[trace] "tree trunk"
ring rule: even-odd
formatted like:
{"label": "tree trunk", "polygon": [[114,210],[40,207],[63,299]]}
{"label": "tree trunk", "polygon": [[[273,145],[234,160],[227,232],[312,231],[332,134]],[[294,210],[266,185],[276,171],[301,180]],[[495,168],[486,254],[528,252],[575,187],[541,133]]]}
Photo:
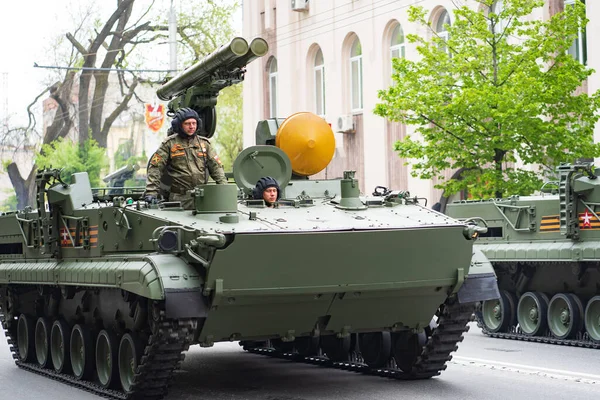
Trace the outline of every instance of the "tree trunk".
{"label": "tree trunk", "polygon": [[[92,105],[89,120],[89,126],[91,130],[92,137],[97,141],[101,147],[106,147],[106,137],[101,138],[102,122],[106,93],[109,87],[109,71],[101,70],[94,71],[95,86],[92,99]],[[123,8],[118,16],[118,20],[116,28],[109,45],[108,44],[107,51],[100,68],[105,69],[111,68],[115,63],[117,55],[121,52],[129,38],[125,36],[125,31],[132,11],[133,1],[128,6]]]}
{"label": "tree trunk", "polygon": [[[97,53],[111,32],[114,24],[124,16],[126,24],[131,12],[131,8],[135,0],[120,0],[117,8],[105,23],[102,29],[97,35],[93,42],[86,48],[76,40],[74,36],[69,33],[65,36],[69,40],[82,56],[84,60],[83,68],[94,68],[97,57]],[[82,145],[89,136],[90,121],[89,92],[93,73],[84,69],[81,74],[80,78],[79,97],[78,101],[79,105],[79,141]],[[110,50],[106,57],[117,57]],[[121,34],[112,36],[114,41],[115,36],[121,37]],[[100,118],[103,110],[99,110]],[[93,108],[92,112],[97,112]]]}
{"label": "tree trunk", "polygon": [[8,165],[7,171],[10,179],[15,191],[17,199],[17,210],[23,210],[28,205],[34,206],[35,202],[35,176],[38,169],[34,166],[31,170],[27,179],[23,179],[15,162],[13,162]]}
{"label": "tree trunk", "polygon": [[[48,144],[57,139],[62,137],[66,137],[72,125],[72,119],[69,112],[69,104],[70,96],[74,82],[75,72],[68,72],[62,84],[55,84],[50,89],[50,97],[57,102],[58,106],[52,123],[47,129],[43,140],[43,144]],[[35,178],[37,171],[37,165],[33,165],[26,180],[22,177],[16,164],[13,161],[8,167],[8,174],[15,191],[17,199],[17,208],[22,209],[28,205],[35,206]]]}
{"label": "tree trunk", "polygon": [[[494,159],[495,169],[498,175],[501,176],[503,172],[503,165],[502,165],[506,151],[498,149],[495,149],[495,154]],[[500,191],[496,191],[495,193],[495,197],[498,198],[502,198],[504,194]]]}

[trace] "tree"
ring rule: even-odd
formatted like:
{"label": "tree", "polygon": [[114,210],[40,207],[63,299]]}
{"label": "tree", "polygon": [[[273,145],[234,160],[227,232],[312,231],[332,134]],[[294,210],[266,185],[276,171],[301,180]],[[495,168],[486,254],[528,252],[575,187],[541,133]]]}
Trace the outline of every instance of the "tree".
{"label": "tree", "polygon": [[229,87],[222,90],[218,98],[217,109],[217,119],[218,123],[214,140],[217,146],[220,158],[226,171],[231,171],[236,157],[240,153],[243,148],[243,132],[242,109],[242,84],[238,84]]}
{"label": "tree", "polygon": [[82,146],[68,139],[60,138],[51,143],[43,146],[41,150],[36,156],[35,163],[41,167],[54,168],[62,167],[61,176],[66,183],[70,183],[72,173],[84,171],[88,173],[90,183],[92,187],[99,187],[101,183],[100,175],[102,170],[108,167],[108,161],[106,157],[106,149],[100,147],[96,141],[92,139],[88,139]]}
{"label": "tree", "polygon": [[4,189],[3,191],[8,194],[9,194],[9,197],[0,203],[0,212],[14,211],[17,210],[17,200],[16,195],[12,189]]}
{"label": "tree", "polygon": [[[28,108],[29,122],[27,127],[11,129],[10,134],[2,138],[2,145],[11,142],[21,143],[21,137],[29,137],[38,130],[34,114],[31,107],[48,92],[57,105],[57,110],[51,123],[43,135],[41,156],[54,140],[65,137],[76,127],[79,146],[85,147],[86,140],[90,137],[102,147],[106,147],[108,133],[119,116],[130,107],[133,99],[140,103],[144,102],[135,91],[142,83],[152,84],[163,80],[146,78],[130,70],[156,64],[156,45],[168,38],[167,12],[156,4],[131,0],[117,0],[115,9],[103,18],[93,11],[93,2],[71,31],[62,36],[67,39],[53,43],[60,64],[81,70],[63,72],[58,81],[41,92]],[[209,53],[232,35],[231,16],[238,6],[238,2],[233,0],[211,1],[196,0],[182,3],[182,13],[179,17],[178,31],[184,53],[194,61]],[[37,168],[35,164],[26,177],[22,176],[15,163],[10,163],[6,168],[17,195],[19,209],[33,202],[35,188],[34,181]],[[120,96],[108,96],[111,84],[108,77],[118,68],[117,74]],[[77,102],[72,102],[72,90],[77,87]],[[168,57],[164,57],[164,65],[168,64]]]}
{"label": "tree", "polygon": [[409,19],[429,27],[434,37],[430,40],[414,35],[408,35],[408,40],[416,45],[421,60],[394,59],[393,86],[378,93],[382,102],[375,108],[375,114],[416,126],[416,133],[422,137],[408,137],[395,145],[398,155],[408,159],[413,168],[413,175],[425,179],[436,177],[443,181],[442,171],[449,169],[461,169],[460,177],[441,182],[435,187],[444,189],[446,196],[465,189],[475,197],[501,197],[508,194],[528,194],[540,188],[542,176],[561,162],[571,162],[577,158],[591,158],[600,155],[600,146],[593,143],[593,129],[598,117],[597,111],[600,106],[600,91],[589,95],[578,90],[592,71],[567,54],[567,50],[587,23],[584,5],[580,2],[545,21],[525,18],[535,9],[544,5],[542,0],[504,0],[502,11],[493,10],[494,0],[480,0],[477,11],[463,5],[454,11],[455,21],[447,27],[448,39],[435,33],[426,20],[423,7],[409,8]]}

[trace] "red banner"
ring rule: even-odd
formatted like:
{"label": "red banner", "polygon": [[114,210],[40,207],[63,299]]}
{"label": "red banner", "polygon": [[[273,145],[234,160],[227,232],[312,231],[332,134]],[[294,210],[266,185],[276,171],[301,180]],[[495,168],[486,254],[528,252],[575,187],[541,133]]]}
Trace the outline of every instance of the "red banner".
{"label": "red banner", "polygon": [[145,103],[145,121],[148,127],[154,132],[158,132],[161,128],[164,122],[165,118],[165,108],[163,104],[157,104]]}

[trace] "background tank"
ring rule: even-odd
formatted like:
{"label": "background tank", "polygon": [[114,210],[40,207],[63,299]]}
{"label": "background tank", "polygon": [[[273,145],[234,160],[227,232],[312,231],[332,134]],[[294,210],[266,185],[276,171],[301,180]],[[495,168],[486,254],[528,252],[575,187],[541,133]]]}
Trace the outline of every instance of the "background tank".
{"label": "background tank", "polygon": [[[259,145],[243,151],[233,165],[237,185],[204,184],[189,192],[194,198],[195,210],[183,210],[179,202],[143,203],[135,195],[115,196],[109,201],[94,201],[86,172],[75,174],[71,185],[64,185],[57,170],[39,171],[37,178],[38,192],[36,208],[0,215],[0,306],[4,315],[2,323],[18,366],[112,398],[162,398],[189,345],[212,346],[215,342],[238,340],[249,351],[307,361],[401,379],[427,378],[439,374],[466,330],[476,302],[499,297],[492,268],[481,254],[473,251],[473,240],[481,230],[426,208],[406,192],[378,188],[374,196],[361,196],[353,171],[345,171],[343,180],[311,181],[306,176],[316,164],[327,166],[333,132],[321,118],[302,112],[283,122],[280,131],[267,130],[279,146]],[[284,193],[276,208],[266,208],[263,200],[253,200],[248,194],[258,178],[266,175],[276,177]],[[215,85],[203,81],[192,87],[180,81],[161,94],[178,96],[170,106],[198,104],[196,97]],[[232,61],[228,50],[218,50],[219,57],[208,57],[211,75],[198,66],[191,69],[195,77],[213,79],[218,68],[235,69],[251,54]]]}
{"label": "background tank", "polygon": [[555,185],[555,194],[550,194],[483,201],[464,201],[450,204],[447,209],[448,215],[460,219],[480,217],[488,228],[488,232],[480,237],[475,247],[482,251],[492,263],[497,276],[501,295],[499,299],[483,302],[479,320],[485,333],[497,337],[521,339],[600,348],[600,220],[598,216],[600,204],[600,181],[591,164],[565,165],[558,166],[559,181]]}

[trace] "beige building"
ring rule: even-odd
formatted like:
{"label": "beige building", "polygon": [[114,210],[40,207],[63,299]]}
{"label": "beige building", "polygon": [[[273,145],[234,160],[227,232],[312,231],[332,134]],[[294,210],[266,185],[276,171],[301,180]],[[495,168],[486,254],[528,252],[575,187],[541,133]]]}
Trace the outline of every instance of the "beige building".
{"label": "beige building", "polygon": [[[438,34],[444,34],[444,24],[453,23],[454,0],[246,0],[243,3],[243,36],[247,38],[261,36],[270,43],[269,55],[249,65],[244,85],[244,146],[254,144],[254,129],[259,120],[272,117],[286,117],[298,111],[311,111],[323,116],[336,131],[348,131],[336,134],[336,156],[326,171],[320,172],[319,177],[338,177],[344,169],[357,169],[363,191],[370,193],[377,184],[410,191],[414,195],[429,198],[429,206],[440,199],[441,191],[433,188],[433,183],[411,177],[409,169],[393,151],[393,143],[404,136],[411,127],[389,122],[371,112],[378,101],[377,91],[390,85],[391,57],[417,58],[416,47],[405,40],[405,34],[414,33],[424,36],[429,33],[423,28],[408,21],[407,7],[418,4],[429,11],[428,17]],[[590,53],[586,60],[586,40],[582,34],[571,50],[575,56],[596,70],[600,70],[600,53]],[[587,37],[594,37],[600,26],[600,2],[590,0],[587,5],[588,18]],[[530,18],[546,18],[574,0],[547,0],[545,6]],[[588,81],[589,91],[600,89],[600,76],[597,72]],[[478,2],[465,0],[463,2],[476,7]],[[600,140],[600,126],[595,136]],[[495,7],[503,6],[500,0]]]}

